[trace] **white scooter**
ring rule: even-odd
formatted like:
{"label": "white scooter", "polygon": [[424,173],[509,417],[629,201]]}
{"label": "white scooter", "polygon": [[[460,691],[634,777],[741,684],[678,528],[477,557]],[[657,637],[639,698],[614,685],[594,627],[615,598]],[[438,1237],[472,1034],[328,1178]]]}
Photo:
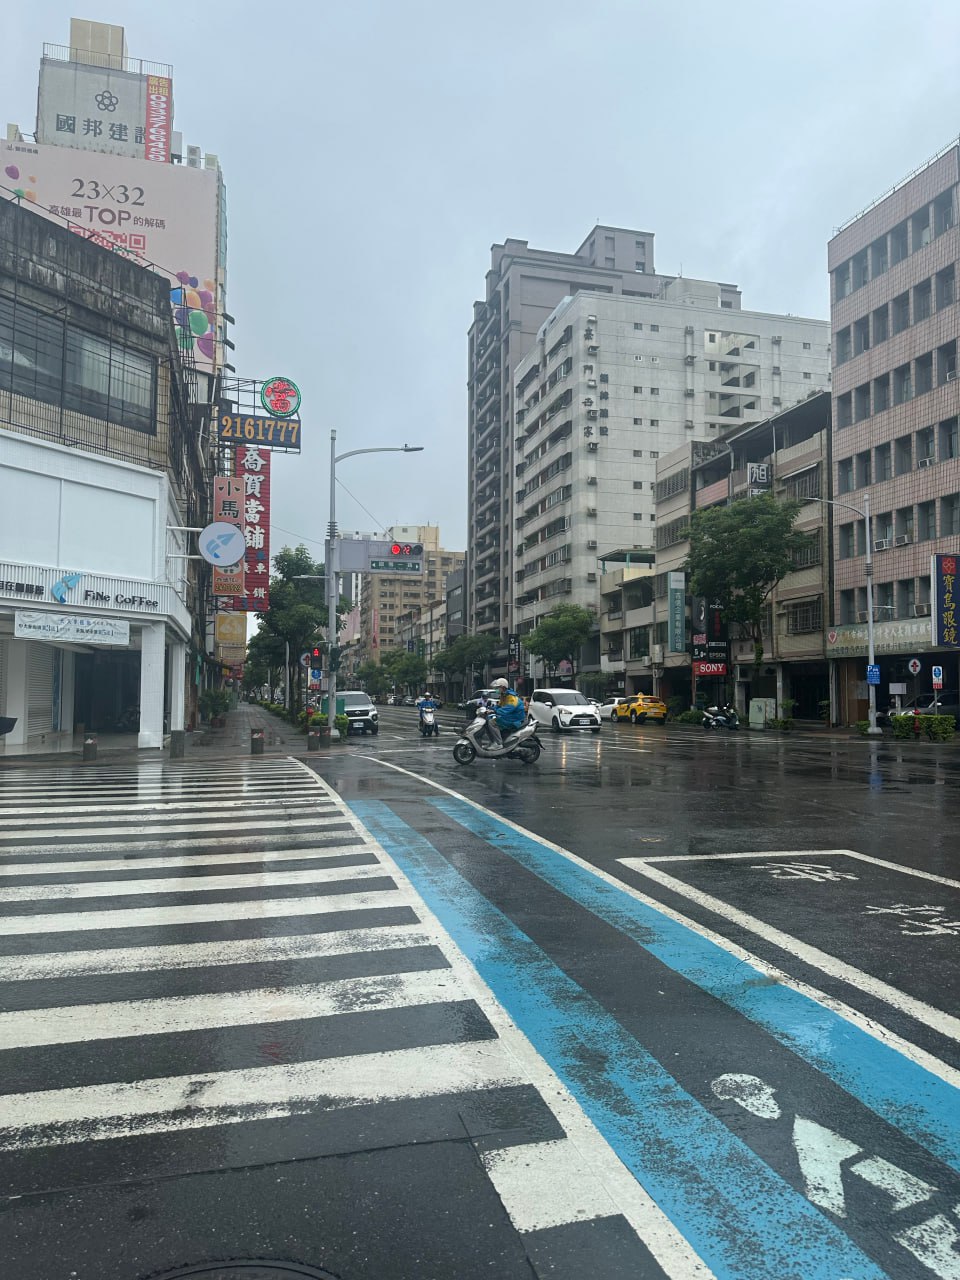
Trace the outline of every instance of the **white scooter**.
{"label": "white scooter", "polygon": [[475,719],[463,730],[452,751],[458,764],[464,765],[472,763],[477,756],[490,759],[503,758],[518,759],[525,764],[532,764],[538,759],[542,749],[542,744],[537,735],[537,723],[529,719],[520,729],[506,736],[500,744],[494,742],[487,731],[487,716],[494,714],[492,710],[479,708]]}

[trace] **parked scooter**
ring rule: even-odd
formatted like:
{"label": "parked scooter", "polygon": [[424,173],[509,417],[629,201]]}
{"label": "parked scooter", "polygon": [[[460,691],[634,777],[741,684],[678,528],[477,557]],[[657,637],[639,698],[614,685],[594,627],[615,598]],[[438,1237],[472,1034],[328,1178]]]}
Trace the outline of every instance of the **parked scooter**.
{"label": "parked scooter", "polygon": [[439,736],[439,725],[436,719],[436,707],[432,704],[425,704],[421,706],[419,714],[419,731],[422,737]]}
{"label": "parked scooter", "polygon": [[477,756],[490,759],[501,758],[518,759],[525,764],[532,764],[538,759],[542,749],[542,744],[537,735],[537,724],[531,719],[518,730],[505,736],[501,744],[494,743],[487,730],[487,716],[493,714],[492,710],[479,709],[476,718],[464,729],[453,750],[454,757],[458,764],[464,765],[472,763]]}
{"label": "parked scooter", "polygon": [[738,730],[740,726],[738,714],[731,704],[727,704],[721,708],[716,706],[708,707],[704,712],[702,724],[705,729],[726,729],[731,731]]}

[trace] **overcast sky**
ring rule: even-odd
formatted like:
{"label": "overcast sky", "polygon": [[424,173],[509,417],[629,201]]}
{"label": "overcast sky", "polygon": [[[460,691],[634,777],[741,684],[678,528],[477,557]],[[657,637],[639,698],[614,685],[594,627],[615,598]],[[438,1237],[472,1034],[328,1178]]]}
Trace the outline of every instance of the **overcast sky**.
{"label": "overcast sky", "polygon": [[131,56],[174,64],[175,125],[188,141],[219,155],[229,191],[228,308],[237,320],[235,366],[247,378],[287,373],[303,387],[304,452],[275,459],[273,548],[303,540],[319,558],[327,513],[329,430],[338,429],[338,450],[408,442],[426,445],[424,455],[357,458],[341,465],[338,511],[341,528],[367,530],[396,523],[439,523],[444,546],[462,550],[466,536],[466,333],[494,243],[512,235],[540,248],[573,251],[597,221],[655,232],[657,270],[739,283],[746,308],[828,317],[825,245],[831,232],[958,134],[960,7],[956,0],[817,0],[715,4],[697,0],[482,0],[368,0],[199,4],[192,0],[35,0],[6,7],[0,44],[0,114],[32,132],[42,43],[68,43],[70,16],[124,24]]}

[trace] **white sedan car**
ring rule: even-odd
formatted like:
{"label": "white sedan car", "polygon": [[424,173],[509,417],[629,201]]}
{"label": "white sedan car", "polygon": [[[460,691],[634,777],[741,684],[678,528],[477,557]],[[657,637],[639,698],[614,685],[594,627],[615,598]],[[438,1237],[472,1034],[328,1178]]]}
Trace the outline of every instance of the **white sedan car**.
{"label": "white sedan car", "polygon": [[588,729],[596,733],[600,732],[601,722],[599,710],[584,695],[570,688],[536,689],[531,696],[528,709],[529,715],[539,724],[550,727],[556,732],[569,731],[576,729]]}
{"label": "white sedan car", "polygon": [[609,696],[600,707],[600,713],[602,718],[607,718],[612,722],[615,718],[615,709],[617,705],[630,700],[628,697],[620,696]]}

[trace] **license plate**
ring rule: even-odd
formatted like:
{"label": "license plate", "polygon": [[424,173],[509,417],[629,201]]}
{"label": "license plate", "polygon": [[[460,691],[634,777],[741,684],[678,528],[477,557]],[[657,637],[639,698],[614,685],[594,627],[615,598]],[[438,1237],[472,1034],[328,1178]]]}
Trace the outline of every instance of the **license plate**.
{"label": "license plate", "polygon": [[590,718],[581,716],[582,717],[576,717],[571,720],[571,723],[577,725],[588,725],[590,722]]}

